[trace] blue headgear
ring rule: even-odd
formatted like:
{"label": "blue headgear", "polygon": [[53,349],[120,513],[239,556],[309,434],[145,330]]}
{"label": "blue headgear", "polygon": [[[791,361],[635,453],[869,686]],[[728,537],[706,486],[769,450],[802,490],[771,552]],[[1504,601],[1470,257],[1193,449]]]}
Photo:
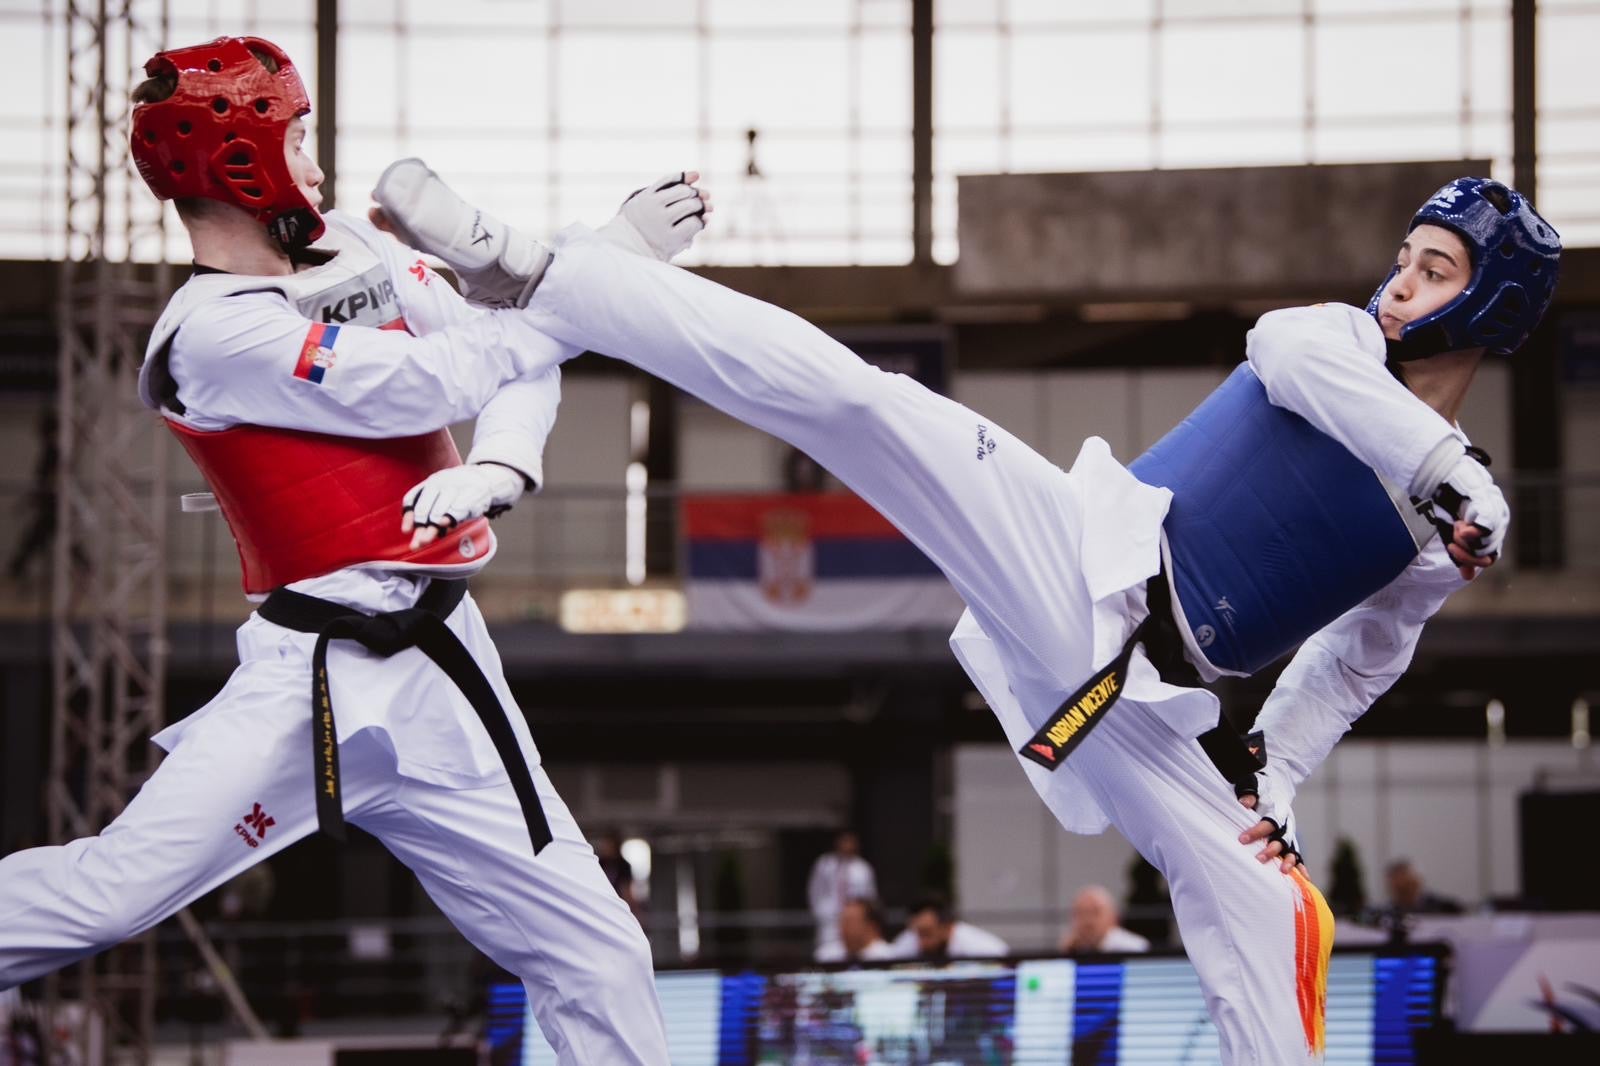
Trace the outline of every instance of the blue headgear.
{"label": "blue headgear", "polygon": [[[1432,196],[1413,217],[1407,232],[1423,224],[1441,225],[1461,237],[1471,254],[1473,273],[1464,290],[1444,307],[1405,325],[1400,340],[1388,342],[1391,357],[1404,361],[1480,346],[1504,355],[1521,346],[1551,303],[1558,275],[1561,246],[1558,232],[1539,216],[1525,197],[1503,184],[1489,179],[1468,177],[1453,180]],[[1382,294],[1400,269],[1394,267],[1368,303],[1367,312],[1377,318]]]}

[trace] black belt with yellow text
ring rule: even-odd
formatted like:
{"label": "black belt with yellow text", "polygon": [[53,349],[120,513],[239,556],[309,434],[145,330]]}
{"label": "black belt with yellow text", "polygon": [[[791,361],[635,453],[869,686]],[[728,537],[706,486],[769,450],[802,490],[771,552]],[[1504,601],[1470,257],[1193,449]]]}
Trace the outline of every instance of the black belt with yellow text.
{"label": "black belt with yellow text", "polygon": [[1083,685],[1064,701],[1028,742],[1018,750],[1018,754],[1049,770],[1055,770],[1099,722],[1118,700],[1126,683],[1127,671],[1135,645],[1141,642],[1154,626],[1148,616],[1134,630],[1115,659],[1090,677]]}
{"label": "black belt with yellow text", "polygon": [[1049,770],[1055,770],[1109,711],[1122,694],[1134,645],[1144,644],[1147,656],[1165,682],[1186,687],[1200,687],[1199,675],[1184,656],[1182,640],[1173,618],[1170,587],[1164,567],[1146,583],[1148,615],[1131,633],[1116,658],[1093,675],[1058,707],[1031,739],[1018,750],[1018,754]]}

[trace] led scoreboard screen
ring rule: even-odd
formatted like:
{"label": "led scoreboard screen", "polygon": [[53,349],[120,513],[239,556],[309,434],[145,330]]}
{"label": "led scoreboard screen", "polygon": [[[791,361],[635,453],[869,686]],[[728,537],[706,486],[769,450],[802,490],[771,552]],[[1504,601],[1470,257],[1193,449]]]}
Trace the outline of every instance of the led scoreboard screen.
{"label": "led scoreboard screen", "polygon": [[[1195,972],[1184,957],[1156,955],[1074,960],[1060,958],[796,971],[667,970],[656,974],[674,1066],[772,1066],[801,1062],[817,1066],[1078,1066],[1215,1064],[1220,1061],[1216,1032],[1206,1013]],[[1407,946],[1395,949],[1336,951],[1331,961],[1327,993],[1327,1064],[1414,1063],[1413,1034],[1438,1020],[1443,980],[1442,948]],[[542,1066],[557,1061],[530,1010],[521,984],[509,983],[491,987],[491,1061],[498,1066]]]}

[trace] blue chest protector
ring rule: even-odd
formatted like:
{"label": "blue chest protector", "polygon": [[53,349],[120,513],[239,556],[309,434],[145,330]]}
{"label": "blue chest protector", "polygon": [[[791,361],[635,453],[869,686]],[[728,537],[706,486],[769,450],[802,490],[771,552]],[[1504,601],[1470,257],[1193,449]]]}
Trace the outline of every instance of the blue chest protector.
{"label": "blue chest protector", "polygon": [[1232,672],[1250,674],[1279,658],[1321,628],[1392,581],[1416,557],[1435,530],[1400,490],[1394,489],[1342,445],[1299,416],[1270,402],[1262,383],[1244,363],[1186,419],[1128,467],[1140,481],[1173,491],[1173,501],[1164,525],[1171,558],[1171,577],[1182,619],[1213,666]]}

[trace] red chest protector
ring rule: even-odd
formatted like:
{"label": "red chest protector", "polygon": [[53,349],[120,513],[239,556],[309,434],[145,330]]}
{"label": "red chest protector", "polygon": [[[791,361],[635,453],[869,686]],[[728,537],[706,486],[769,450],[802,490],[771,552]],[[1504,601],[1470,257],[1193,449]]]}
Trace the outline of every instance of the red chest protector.
{"label": "red chest protector", "polygon": [[[454,441],[445,428],[412,437],[378,440],[246,425],[215,431],[195,430],[170,418],[164,419],[209,484],[237,544],[246,593],[259,594],[298,581],[356,567],[464,577],[484,567],[497,546],[486,518],[468,521],[418,551],[410,548],[411,535],[400,532],[403,494],[434,472],[462,464]],[[341,223],[337,213],[329,213],[327,236],[316,246],[338,251],[337,259],[324,268],[270,280],[309,319],[405,330],[396,289],[380,259]],[[237,289],[260,288],[263,279],[210,275],[204,287],[186,286],[175,296],[151,340],[152,357],[164,359],[163,350],[195,304]],[[141,376],[141,396],[154,408],[148,377],[151,358]]]}
{"label": "red chest protector", "polygon": [[243,425],[216,432],[202,432],[165,419],[211,487],[238,547],[245,592],[255,594],[350,567],[405,569],[461,577],[479,570],[493,554],[495,543],[486,518],[472,519],[417,551],[410,548],[411,534],[400,532],[402,495],[433,472],[462,463],[448,430],[404,438],[373,440]]}

